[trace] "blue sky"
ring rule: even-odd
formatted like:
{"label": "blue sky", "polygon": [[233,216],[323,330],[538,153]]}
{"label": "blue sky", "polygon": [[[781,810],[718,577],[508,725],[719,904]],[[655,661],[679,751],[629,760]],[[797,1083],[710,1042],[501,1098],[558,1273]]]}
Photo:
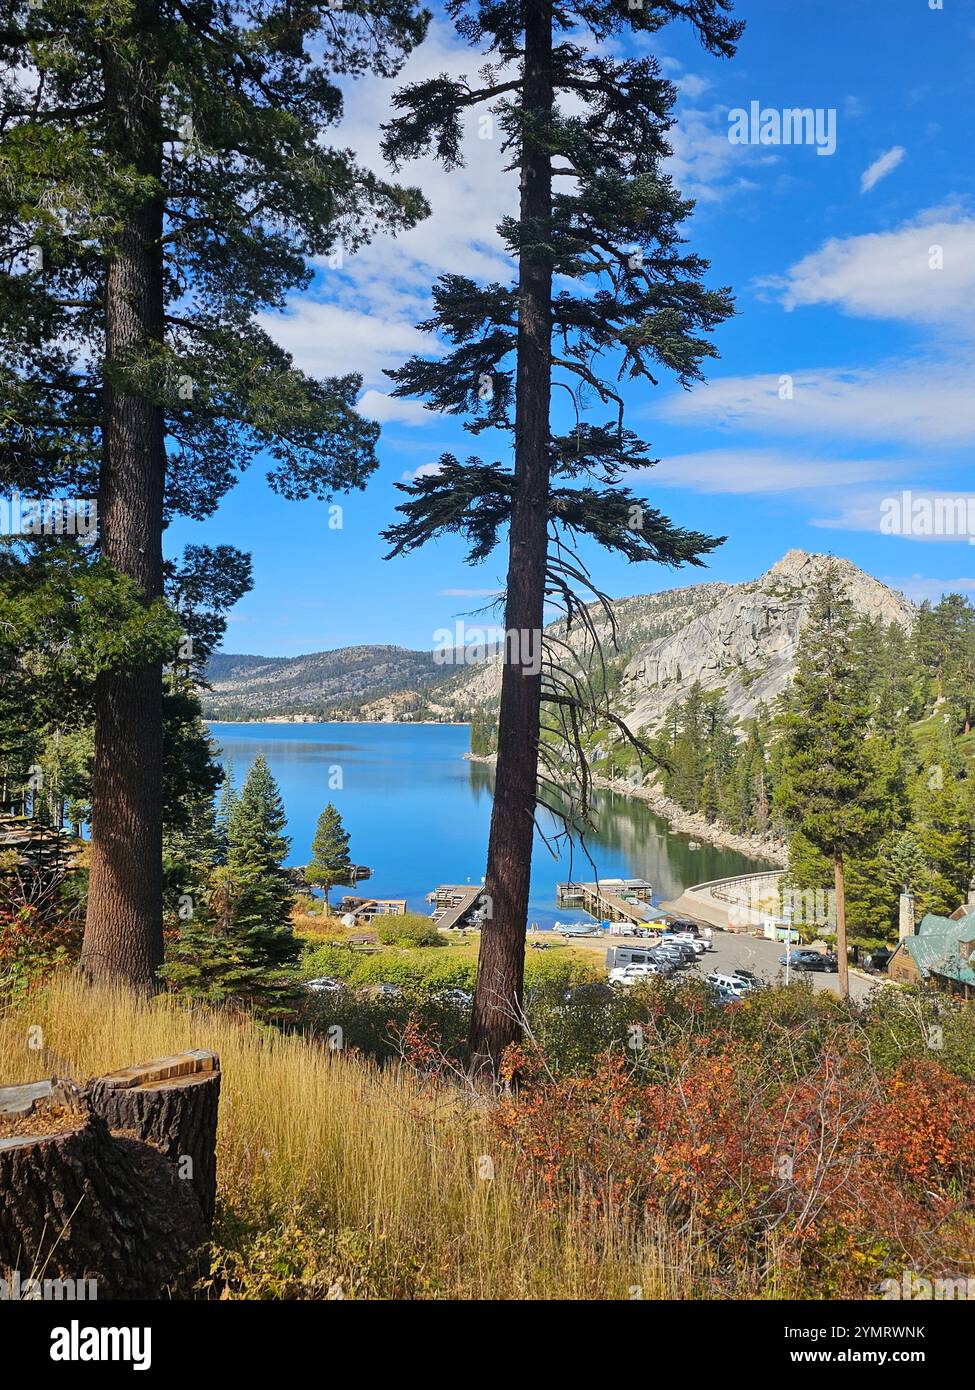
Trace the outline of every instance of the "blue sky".
{"label": "blue sky", "polygon": [[[647,43],[681,91],[671,173],[698,206],[686,229],[690,246],[711,260],[710,283],[734,287],[738,313],[714,337],[722,357],[710,366],[708,384],[685,394],[671,381],[628,390],[629,421],[650,443],[661,464],[631,485],[681,525],[729,537],[703,570],[672,571],[588,554],[599,584],[617,596],[699,582],[752,579],[793,547],[841,554],[917,599],[952,588],[975,596],[975,552],[965,539],[918,539],[880,533],[881,501],[903,493],[975,494],[972,465],[975,430],[975,178],[970,107],[975,53],[975,10],[958,0],[932,10],[927,0],[888,0],[883,6],[838,0],[743,0],[736,11],[748,24],[735,59],[708,58],[687,27],[671,26]],[[361,410],[383,422],[379,469],[365,491],[342,499],[342,527],[330,526],[327,505],[275,498],[256,465],[206,523],[177,522],[166,537],[171,554],[190,541],[234,544],[252,553],[256,588],[235,607],[224,645],[228,651],[287,655],[373,641],[429,649],[438,630],[480,607],[504,580],[504,551],[475,569],[466,564],[461,543],[443,539],[419,554],[386,562],[378,532],[394,517],[396,482],[431,464],[446,449],[499,456],[453,421],[388,397],[382,372],[416,351],[436,350],[413,326],[426,312],[431,281],[446,270],[507,281],[510,272],[493,229],[517,193],[493,143],[479,138],[472,121],[466,169],[447,174],[425,160],[401,175],[425,188],[432,218],[400,239],[382,238],[340,267],[319,266],[311,289],[264,322],[304,369],[320,375],[357,370],[365,376]],[[765,108],[809,107],[835,111],[836,153],[820,156],[814,146],[731,144],[728,112],[754,102]],[[370,79],[351,88],[339,137],[378,169],[378,126],[388,115],[389,84]],[[476,72],[479,60],[439,21],[404,75]]]}

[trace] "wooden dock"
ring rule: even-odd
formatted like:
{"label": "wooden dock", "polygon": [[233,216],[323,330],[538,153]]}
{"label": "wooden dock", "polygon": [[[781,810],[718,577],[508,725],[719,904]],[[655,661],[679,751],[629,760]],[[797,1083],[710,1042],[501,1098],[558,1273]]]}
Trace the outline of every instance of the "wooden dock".
{"label": "wooden dock", "polygon": [[434,904],[432,919],[438,928],[451,929],[465,924],[463,920],[473,913],[484,890],[482,885],[440,885],[427,899]]}
{"label": "wooden dock", "polygon": [[652,885],[644,880],[603,879],[598,882],[570,882],[557,885],[557,905],[561,907],[582,909],[599,921],[626,922],[635,925],[642,925],[646,919],[645,909],[625,900],[629,898],[637,898],[640,904],[652,905]]}

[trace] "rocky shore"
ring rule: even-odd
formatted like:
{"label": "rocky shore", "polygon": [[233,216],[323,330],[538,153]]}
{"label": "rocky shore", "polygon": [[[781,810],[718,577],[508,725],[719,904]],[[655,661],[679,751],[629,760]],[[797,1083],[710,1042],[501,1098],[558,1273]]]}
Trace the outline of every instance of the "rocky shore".
{"label": "rocky shore", "polygon": [[685,809],[652,786],[635,786],[624,779],[613,780],[593,775],[594,785],[646,802],[654,813],[667,820],[672,829],[679,833],[687,834],[696,840],[717,846],[734,850],[750,857],[764,859],[778,867],[786,867],[788,863],[788,845],[777,837],[754,834],[738,834]]}
{"label": "rocky shore", "polygon": [[[786,867],[788,863],[788,847],[786,842],[773,836],[763,836],[756,834],[739,834],[687,811],[652,785],[634,785],[626,779],[611,779],[594,775],[593,782],[596,786],[646,803],[653,812],[666,820],[675,832],[687,835],[698,841],[720,847],[734,850],[751,858],[762,859],[777,867]],[[469,753],[464,756],[470,761],[493,765],[497,755],[477,755]]]}

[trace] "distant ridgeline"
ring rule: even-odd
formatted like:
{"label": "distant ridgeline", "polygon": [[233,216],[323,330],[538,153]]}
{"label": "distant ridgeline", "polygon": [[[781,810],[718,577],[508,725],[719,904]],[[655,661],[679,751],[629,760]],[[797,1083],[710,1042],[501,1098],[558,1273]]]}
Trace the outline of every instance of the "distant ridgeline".
{"label": "distant ridgeline", "polygon": [[[603,649],[599,661],[576,634],[568,634],[590,676],[632,728],[657,731],[673,704],[686,698],[696,683],[708,692],[721,692],[728,719],[743,722],[776,699],[792,677],[799,631],[826,558],[792,550],[760,579],[743,584],[706,583],[613,601],[614,635],[606,615],[596,606],[590,610]],[[496,706],[500,688],[500,661],[489,646],[464,646],[460,629],[454,651],[414,651],[395,646],[354,646],[291,658],[217,654],[209,663],[207,676],[211,689],[203,695],[207,718],[241,721],[280,718],[321,720],[463,721],[472,723],[472,751],[484,754],[493,750]],[[909,601],[846,561],[839,561],[849,594],[864,617],[910,627],[914,611]],[[550,629],[565,638],[564,621]]]}

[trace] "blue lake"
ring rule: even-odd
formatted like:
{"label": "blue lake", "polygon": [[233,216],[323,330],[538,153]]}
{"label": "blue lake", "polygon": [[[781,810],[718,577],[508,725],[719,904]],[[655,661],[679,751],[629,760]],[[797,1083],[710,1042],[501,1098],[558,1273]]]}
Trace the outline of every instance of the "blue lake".
{"label": "blue lake", "polygon": [[[334,802],[349,833],[352,861],[369,866],[374,874],[359,890],[376,896],[406,898],[411,910],[429,912],[425,896],[440,883],[480,883],[484,873],[491,806],[492,771],[484,765],[465,761],[470,735],[467,726],[394,724],[244,724],[212,723],[210,732],[238,788],[257,754],[263,753],[280,787],[293,841],[289,864],[307,863],[317,818],[328,801]],[[704,845],[691,851],[688,836],[674,833],[640,801],[604,792],[597,803],[598,831],[586,843],[600,877],[644,877],[654,885],[654,900],[671,899],[692,883],[767,867],[734,851]],[[555,908],[555,884],[573,878],[592,879],[595,875],[584,854],[564,848],[556,860],[540,836],[536,836],[530,917],[542,927],[584,916]],[[547,834],[556,828],[546,815],[541,821]]]}

